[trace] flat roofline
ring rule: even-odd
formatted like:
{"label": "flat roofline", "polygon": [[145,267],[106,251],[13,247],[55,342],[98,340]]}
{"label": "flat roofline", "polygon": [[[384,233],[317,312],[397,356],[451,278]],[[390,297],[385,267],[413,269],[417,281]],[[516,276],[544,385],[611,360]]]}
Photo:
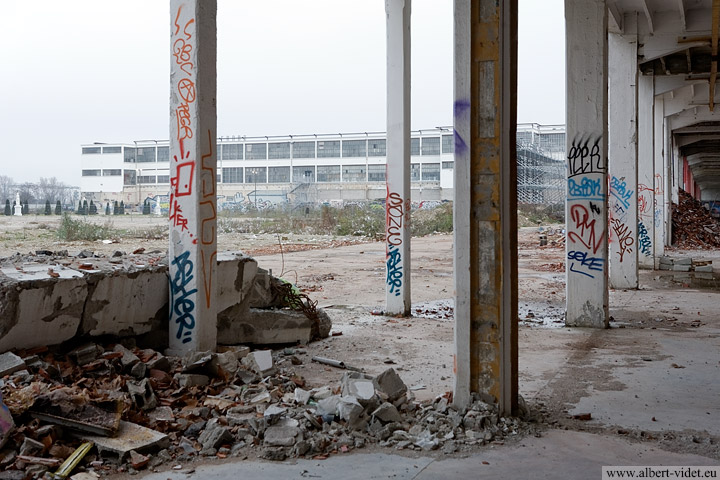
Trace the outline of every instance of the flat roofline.
{"label": "flat roofline", "polygon": [[[255,136],[231,135],[223,135],[216,138],[218,143],[246,143],[290,141],[288,142],[316,140],[343,139],[385,138],[388,132],[362,132],[302,134]],[[81,147],[106,146],[122,146],[132,148],[141,148],[147,146],[169,146],[169,139],[159,140],[147,139],[130,142],[108,143],[95,142],[90,144],[81,144]],[[567,130],[564,124],[552,124],[546,125],[535,123],[518,123],[517,127],[518,131],[532,129],[542,132],[552,132],[563,133]],[[454,126],[438,126],[440,127],[425,128],[411,131],[411,136],[421,136],[453,134]]]}

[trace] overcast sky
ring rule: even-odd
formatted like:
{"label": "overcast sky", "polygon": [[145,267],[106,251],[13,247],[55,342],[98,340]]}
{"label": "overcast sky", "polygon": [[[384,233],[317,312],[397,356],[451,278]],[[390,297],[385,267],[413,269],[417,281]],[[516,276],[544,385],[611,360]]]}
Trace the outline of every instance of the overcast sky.
{"label": "overcast sky", "polygon": [[[90,0],[23,0],[3,3],[3,27],[0,31],[2,67],[0,71],[0,139],[4,149],[0,173],[21,182],[54,176],[67,184],[80,185],[80,144],[169,138],[169,2],[165,0],[125,0],[121,2]],[[245,0],[218,0],[218,135],[269,135],[385,131],[385,16],[383,0],[270,0],[258,3]],[[519,61],[518,122],[564,123],[564,33],[563,0],[519,0]],[[412,0],[412,129],[452,125],[453,78],[452,0]]]}

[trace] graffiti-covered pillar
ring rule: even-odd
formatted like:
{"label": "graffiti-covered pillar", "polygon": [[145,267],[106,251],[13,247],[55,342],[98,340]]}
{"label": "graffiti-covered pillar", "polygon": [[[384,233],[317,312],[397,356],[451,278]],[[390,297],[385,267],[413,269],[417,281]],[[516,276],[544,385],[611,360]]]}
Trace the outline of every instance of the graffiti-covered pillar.
{"label": "graffiti-covered pillar", "polygon": [[386,0],[387,36],[387,154],[386,181],[387,185],[386,208],[386,310],[388,314],[408,316],[411,308],[410,285],[411,264],[410,259],[410,206],[411,202],[410,177],[410,32],[411,0]]}
{"label": "graffiti-covered pillar", "polygon": [[607,8],[605,0],[565,0],[566,32],[567,158],[566,245],[566,324],[570,326],[608,327],[608,268],[607,238],[608,218],[607,205],[608,87]]}
{"label": "graffiti-covered pillar", "polygon": [[[638,74],[637,61],[637,35],[624,35],[608,33],[608,80],[609,84],[608,115],[608,163],[610,183],[608,192],[609,242],[609,283],[612,288],[621,289],[638,289],[638,247],[637,200],[637,78]],[[631,22],[625,21],[627,29]]]}
{"label": "graffiti-covered pillar", "polygon": [[654,105],[653,137],[654,179],[654,235],[655,257],[655,267],[659,267],[659,257],[665,254],[665,194],[666,190],[665,185],[665,132],[664,99],[664,95],[656,95]]}
{"label": "graffiti-covered pillar", "polygon": [[170,170],[171,184],[169,222],[170,227],[169,264],[170,294],[169,350],[176,352],[214,350],[216,346],[217,329],[214,299],[216,267],[216,12],[216,0],[171,0],[170,149]]}
{"label": "graffiti-covered pillar", "polygon": [[518,386],[517,277],[517,180],[516,157],[517,17],[517,0],[455,0],[454,14],[455,44],[454,140],[455,144],[454,258],[456,371],[454,390],[454,403],[459,406],[466,406],[475,394],[487,401],[497,403],[501,412],[509,414],[516,410]]}
{"label": "graffiti-covered pillar", "polygon": [[653,115],[654,85],[653,76],[645,75],[638,75],[638,182],[637,188],[638,234],[638,241],[637,245],[639,266],[654,269],[654,174],[653,151]]}

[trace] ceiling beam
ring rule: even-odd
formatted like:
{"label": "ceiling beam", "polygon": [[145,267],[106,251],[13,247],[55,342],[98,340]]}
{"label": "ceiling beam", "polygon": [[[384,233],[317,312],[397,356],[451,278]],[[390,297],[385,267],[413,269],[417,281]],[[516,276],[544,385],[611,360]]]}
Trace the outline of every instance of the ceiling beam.
{"label": "ceiling beam", "polygon": [[687,28],[686,17],[686,12],[684,2],[683,0],[677,0],[679,13],[683,31],[685,32]]}
{"label": "ceiling beam", "polygon": [[608,4],[608,12],[610,13],[610,17],[616,25],[619,32],[623,34],[624,28],[624,15],[619,9],[615,1],[609,1]]}
{"label": "ceiling beam", "polygon": [[647,0],[641,0],[642,7],[646,18],[647,20],[649,31],[650,34],[654,34],[654,24],[652,15],[649,9],[648,3]]}
{"label": "ceiling beam", "polygon": [[720,134],[720,125],[708,125],[704,126],[693,126],[683,127],[675,129],[672,133],[677,135],[688,134],[714,133]]}
{"label": "ceiling beam", "polygon": [[714,107],[715,85],[717,80],[718,66],[718,34],[720,27],[720,0],[713,0],[712,8],[711,53],[711,72],[709,82],[709,108],[711,112],[714,111]]}

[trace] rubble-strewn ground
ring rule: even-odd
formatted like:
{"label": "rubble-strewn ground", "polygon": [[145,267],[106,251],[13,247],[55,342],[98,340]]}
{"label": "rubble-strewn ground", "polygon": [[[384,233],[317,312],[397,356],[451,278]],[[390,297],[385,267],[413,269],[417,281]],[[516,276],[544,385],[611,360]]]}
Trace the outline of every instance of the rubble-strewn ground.
{"label": "rubble-strewn ground", "polygon": [[[495,446],[529,434],[541,436],[551,429],[566,429],[594,432],[609,438],[620,438],[675,452],[690,452],[720,460],[720,389],[717,379],[720,372],[720,321],[716,313],[719,285],[711,273],[709,280],[691,273],[641,271],[640,291],[611,291],[611,330],[568,329],[563,326],[564,298],[563,237],[554,231],[547,235],[549,246],[539,247],[538,228],[523,228],[519,235],[520,390],[531,412],[527,420],[498,423],[480,402],[465,424],[466,411],[456,414],[446,409],[443,395],[452,390],[453,319],[452,314],[452,234],[413,239],[412,279],[413,317],[394,318],[381,315],[384,302],[384,246],[377,242],[358,243],[355,237],[333,238],[324,236],[219,234],[220,250],[242,250],[254,255],[260,266],[298,285],[332,316],[334,335],[304,347],[275,350],[275,362],[281,373],[262,384],[255,393],[271,392],[272,401],[248,409],[248,394],[238,393],[237,405],[192,412],[208,414],[205,425],[171,435],[171,446],[148,460],[159,470],[218,457],[278,458],[301,453],[319,458],[362,448],[369,450],[391,448],[415,455],[462,455],[489,442]],[[315,388],[319,396],[348,393],[348,371],[311,361],[314,356],[338,360],[375,378],[392,367],[410,391],[395,407],[403,417],[388,421],[378,420],[385,393],[375,391],[377,399],[359,408],[348,404],[346,420],[337,416],[319,427],[306,417],[295,399],[295,389],[302,383],[300,395]],[[165,249],[165,240],[120,239],[119,243],[55,243],[41,216],[0,219],[0,257],[39,249],[68,250],[71,255],[87,248],[110,256],[115,251]],[[139,228],[151,228],[164,220],[137,216],[118,220]],[[359,431],[371,436],[358,442],[357,430],[349,429],[351,415],[371,419]],[[682,251],[695,259],[720,261],[718,251]],[[115,472],[117,467],[97,463],[97,472]],[[256,429],[259,421],[264,429],[272,425],[270,440]],[[184,367],[178,363],[170,373],[181,373]],[[191,410],[204,408],[200,403],[190,402]],[[267,411],[270,404],[284,409]],[[324,415],[314,409],[316,421]]]}

